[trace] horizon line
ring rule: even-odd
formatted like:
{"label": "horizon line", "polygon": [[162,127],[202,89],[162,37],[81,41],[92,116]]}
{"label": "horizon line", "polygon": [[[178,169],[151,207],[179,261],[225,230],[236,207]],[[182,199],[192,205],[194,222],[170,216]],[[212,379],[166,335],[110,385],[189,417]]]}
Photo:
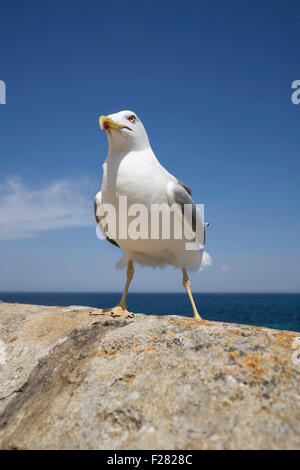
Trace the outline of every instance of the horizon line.
{"label": "horizon line", "polygon": [[[96,295],[101,294],[122,294],[122,291],[53,291],[45,291],[41,290],[33,291],[26,291],[18,290],[14,291],[9,290],[5,291],[0,291],[0,295],[11,294],[92,294]],[[194,292],[194,294],[208,295],[211,294],[221,295],[226,294],[269,294],[267,295],[275,294],[280,295],[284,294],[299,295],[300,291],[299,292],[289,291],[276,292],[272,291],[208,291],[204,292]],[[185,295],[185,292],[169,291],[134,291],[128,293],[128,295],[133,294],[172,294]]]}

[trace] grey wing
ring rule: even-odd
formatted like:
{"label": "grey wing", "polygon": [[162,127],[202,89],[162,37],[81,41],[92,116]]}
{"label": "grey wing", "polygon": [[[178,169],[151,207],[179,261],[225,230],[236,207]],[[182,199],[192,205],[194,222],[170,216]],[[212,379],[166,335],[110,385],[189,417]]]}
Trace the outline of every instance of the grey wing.
{"label": "grey wing", "polygon": [[102,218],[104,218],[99,215],[100,210],[99,210],[102,203],[102,197],[101,192],[102,191],[98,192],[94,200],[94,210],[96,222],[102,233],[105,237],[107,241],[108,241],[115,246],[119,247],[118,243],[114,240],[109,237],[106,232],[106,226],[103,226],[102,222]]}
{"label": "grey wing", "polygon": [[[187,191],[190,196],[192,196],[192,189],[187,185],[183,182],[181,180],[177,179],[177,183],[181,186]],[[204,243],[205,245],[206,233],[206,227],[210,226],[210,222],[206,223],[204,223]],[[193,231],[195,227],[193,223]],[[195,218],[194,216],[194,220],[195,222]]]}
{"label": "grey wing", "polygon": [[192,189],[187,185],[183,182],[181,180],[177,179],[177,183],[185,189],[190,196],[192,196]]}
{"label": "grey wing", "polygon": [[190,194],[191,189],[189,193],[185,188],[182,183],[172,181],[168,183],[167,190],[168,201],[170,205],[175,204],[180,208],[181,213],[181,217],[183,217],[183,222],[187,231],[189,228],[191,233],[192,231],[196,236],[197,241],[200,245],[204,245],[205,240],[204,223],[198,210],[196,205],[193,200]]}

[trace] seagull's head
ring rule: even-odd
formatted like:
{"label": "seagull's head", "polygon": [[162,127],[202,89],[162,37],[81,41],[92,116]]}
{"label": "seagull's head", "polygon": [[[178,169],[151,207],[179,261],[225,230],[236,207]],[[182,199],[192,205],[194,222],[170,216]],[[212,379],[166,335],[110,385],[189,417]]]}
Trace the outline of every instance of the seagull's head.
{"label": "seagull's head", "polygon": [[134,112],[128,110],[126,111],[121,111],[117,113],[106,116],[102,115],[99,119],[100,128],[106,131],[109,143],[109,149],[110,153],[117,153],[128,152],[132,150],[142,150],[150,146],[146,131],[142,123],[138,117]]}

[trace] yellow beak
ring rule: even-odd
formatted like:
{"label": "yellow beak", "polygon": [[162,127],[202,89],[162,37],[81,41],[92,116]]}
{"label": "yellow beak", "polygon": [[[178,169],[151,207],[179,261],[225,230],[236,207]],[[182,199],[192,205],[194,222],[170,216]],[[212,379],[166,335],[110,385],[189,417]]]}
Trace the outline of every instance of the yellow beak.
{"label": "yellow beak", "polygon": [[102,115],[101,117],[100,115],[99,122],[100,128],[103,130],[109,131],[111,129],[115,130],[119,132],[121,131],[119,130],[125,127],[125,126],[114,121],[110,118],[106,116]]}

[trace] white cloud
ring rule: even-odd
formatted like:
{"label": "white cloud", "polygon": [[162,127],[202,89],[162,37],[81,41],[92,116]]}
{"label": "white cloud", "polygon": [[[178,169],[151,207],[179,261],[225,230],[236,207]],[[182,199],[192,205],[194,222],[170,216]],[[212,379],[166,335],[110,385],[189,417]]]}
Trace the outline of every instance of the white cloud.
{"label": "white cloud", "polygon": [[58,181],[39,189],[32,189],[26,186],[20,178],[8,178],[4,183],[0,183],[0,240],[8,240],[37,237],[42,231],[64,228],[86,226],[94,224],[93,207],[93,203],[92,198],[87,197],[85,189],[86,184],[73,182],[66,180]]}
{"label": "white cloud", "polygon": [[212,259],[209,253],[205,251],[203,253],[202,262],[200,267],[200,271],[201,271],[205,268],[211,265],[212,263]]}
{"label": "white cloud", "polygon": [[232,268],[230,266],[226,265],[222,265],[221,268],[222,271],[225,272],[231,272],[232,270]]}

